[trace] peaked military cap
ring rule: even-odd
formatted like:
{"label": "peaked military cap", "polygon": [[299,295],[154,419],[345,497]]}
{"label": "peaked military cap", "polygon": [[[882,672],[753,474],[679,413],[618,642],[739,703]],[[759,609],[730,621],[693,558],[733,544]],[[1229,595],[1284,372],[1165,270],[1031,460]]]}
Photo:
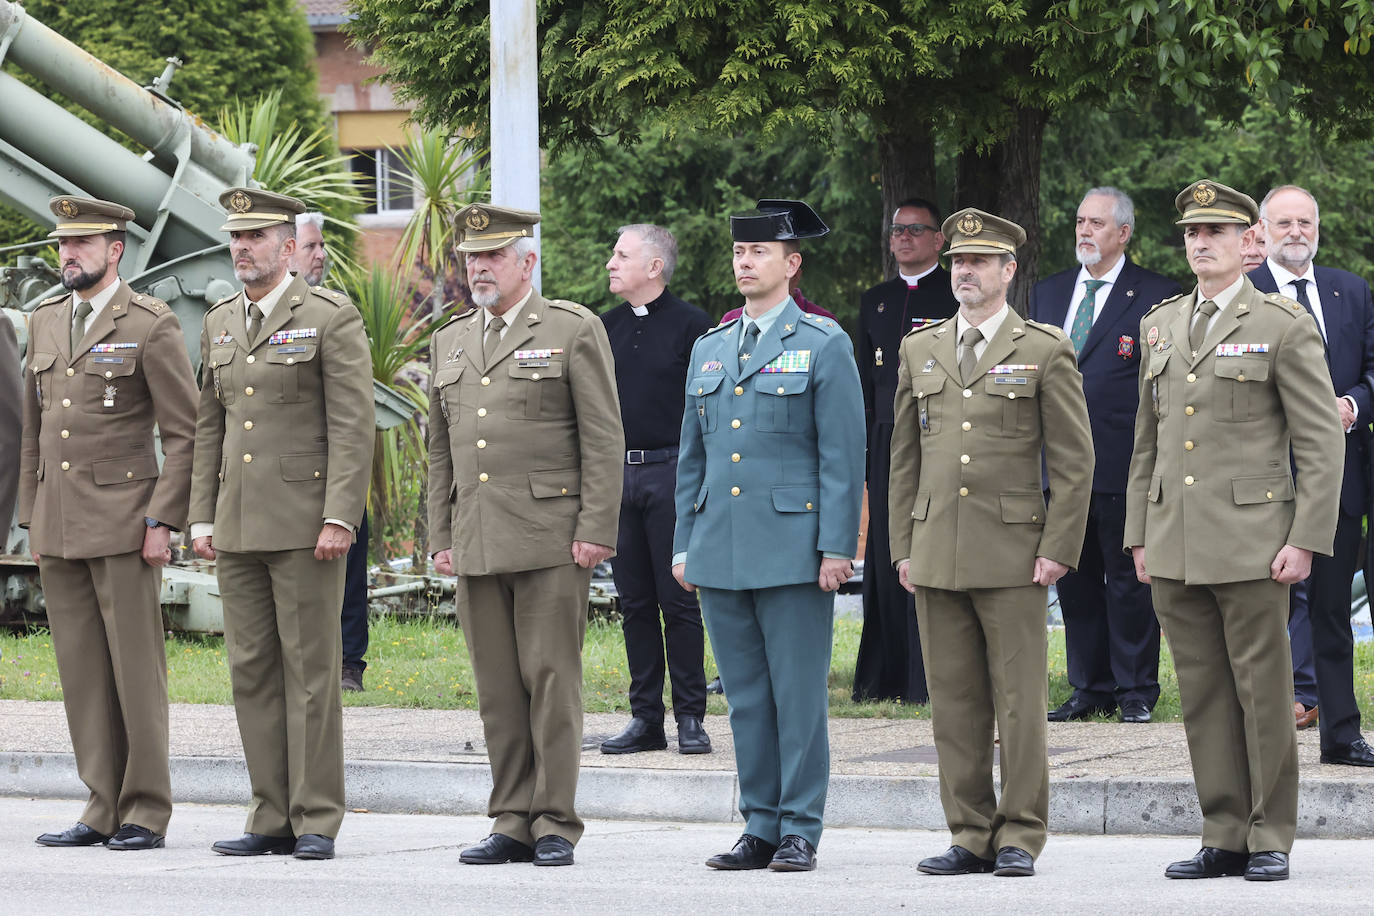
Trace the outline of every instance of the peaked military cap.
{"label": "peaked military cap", "polygon": [[51,199],[48,206],[57,218],[56,228],[47,237],[55,238],[97,235],[115,231],[124,231],[128,221],[133,220],[135,215],[131,209],[120,204],[97,199],[63,195]]}
{"label": "peaked military cap", "polygon": [[307,211],[306,205],[296,198],[259,189],[240,187],[229,189],[220,195],[219,203],[227,211],[228,221],[219,229],[229,232],[268,228],[289,223],[294,226],[296,215]]}
{"label": "peaked military cap", "polygon": [[951,242],[945,254],[972,253],[999,254],[1015,254],[1017,250],[1026,240],[1026,232],[1022,227],[1011,221],[975,208],[966,208],[950,215],[944,222],[941,231]]}
{"label": "peaked military cap", "polygon": [[829,229],[811,207],[803,201],[780,199],[760,199],[755,210],[730,216],[732,241],[746,242],[784,241],[820,237],[828,233]]}
{"label": "peaked military cap", "polygon": [[456,216],[462,238],[457,247],[462,252],[480,252],[497,250],[508,246],[523,238],[533,238],[535,226],[542,218],[538,212],[498,206],[482,203],[472,203],[460,210]]}
{"label": "peaked military cap", "polygon": [[1252,198],[1241,192],[1211,180],[1203,179],[1191,184],[1177,195],[1175,204],[1182,217],[1175,225],[1202,224],[1242,224],[1248,227],[1260,221],[1259,208]]}

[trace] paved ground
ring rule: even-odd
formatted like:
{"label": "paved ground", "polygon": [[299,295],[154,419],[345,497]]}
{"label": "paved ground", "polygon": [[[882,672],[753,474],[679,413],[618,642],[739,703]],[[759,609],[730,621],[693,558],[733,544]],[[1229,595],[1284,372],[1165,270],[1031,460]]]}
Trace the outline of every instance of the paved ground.
{"label": "paved ground", "polygon": [[7,914],[137,911],[150,914],[281,912],[415,913],[432,912],[765,913],[895,912],[1045,914],[1327,912],[1361,907],[1374,896],[1374,875],[1365,841],[1300,840],[1293,854],[1293,880],[1261,885],[1234,878],[1195,882],[1168,881],[1161,876],[1166,862],[1195,852],[1191,838],[1052,837],[1033,879],[1004,879],[987,876],[943,878],[918,874],[915,861],[945,848],[942,832],[830,828],[822,839],[819,870],[810,874],[720,873],[703,867],[704,857],[730,847],[739,830],[729,825],[677,825],[648,822],[590,822],[572,868],[537,868],[527,865],[482,867],[458,865],[457,850],[487,833],[485,818],[352,814],[339,837],[339,858],[330,862],[303,862],[281,857],[235,859],[216,856],[207,847],[215,840],[239,834],[242,809],[178,804],[169,832],[167,850],[122,854],[99,848],[69,850],[39,847],[31,841],[40,832],[69,826],[81,809],[72,801],[0,799],[0,899]]}

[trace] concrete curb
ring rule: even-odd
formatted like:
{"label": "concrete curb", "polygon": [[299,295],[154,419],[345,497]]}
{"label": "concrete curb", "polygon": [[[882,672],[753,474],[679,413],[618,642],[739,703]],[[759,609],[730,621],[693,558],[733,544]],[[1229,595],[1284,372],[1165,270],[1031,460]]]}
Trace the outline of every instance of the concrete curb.
{"label": "concrete curb", "polygon": [[[734,772],[587,767],[580,770],[578,812],[588,819],[738,823],[738,785]],[[1201,817],[1192,783],[1184,780],[1112,780],[1066,779],[1051,781],[1050,831],[1062,834],[1107,835],[1200,835]],[[492,786],[486,762],[444,763],[354,760],[346,762],[347,806],[382,813],[482,815]],[[946,829],[936,778],[836,775],[831,777],[825,822],[834,827]],[[1374,786],[1364,781],[1307,781],[1300,785],[1298,836],[1306,838],[1357,838],[1374,836]],[[0,796],[84,799],[87,792],[77,776],[74,755],[0,752]],[[246,769],[242,759],[218,757],[173,757],[171,763],[173,794],[178,803],[244,804],[250,792]]]}

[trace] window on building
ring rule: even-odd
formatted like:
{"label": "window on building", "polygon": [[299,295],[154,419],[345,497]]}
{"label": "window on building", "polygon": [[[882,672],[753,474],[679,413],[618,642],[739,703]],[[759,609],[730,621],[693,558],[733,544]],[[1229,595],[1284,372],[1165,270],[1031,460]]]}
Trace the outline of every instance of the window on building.
{"label": "window on building", "polygon": [[355,150],[350,153],[352,167],[366,203],[365,212],[371,214],[385,214],[408,213],[414,208],[414,195],[409,173],[405,165],[397,155],[390,150],[384,148],[373,150]]}

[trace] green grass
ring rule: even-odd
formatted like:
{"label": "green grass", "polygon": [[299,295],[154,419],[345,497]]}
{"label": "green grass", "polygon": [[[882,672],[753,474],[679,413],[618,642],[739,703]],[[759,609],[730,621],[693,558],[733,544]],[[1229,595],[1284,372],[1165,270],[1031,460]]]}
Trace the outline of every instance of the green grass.
{"label": "green grass", "polygon": [[[475,710],[477,699],[463,635],[455,625],[446,621],[382,617],[372,620],[364,693],[344,695],[345,705]],[[231,697],[222,637],[176,636],[167,640],[170,699],[179,703],[231,703]],[[0,699],[57,700],[62,696],[49,636],[45,629],[23,633],[0,632]],[[584,654],[584,705],[588,712],[628,712],[628,672],[620,625],[596,619],[589,625]],[[837,622],[829,683],[831,716],[855,718],[927,718],[929,708],[895,703],[854,703],[850,697],[861,624],[850,619]],[[1366,722],[1374,720],[1374,643],[1356,645],[1355,682],[1357,699]],[[1054,707],[1069,697],[1063,636],[1062,631],[1049,634],[1049,706]],[[1155,722],[1180,720],[1176,681],[1167,643],[1161,657],[1162,696],[1155,710]],[[723,697],[708,697],[708,713],[722,714],[727,710]],[[708,643],[706,663],[707,679],[717,674]]]}

